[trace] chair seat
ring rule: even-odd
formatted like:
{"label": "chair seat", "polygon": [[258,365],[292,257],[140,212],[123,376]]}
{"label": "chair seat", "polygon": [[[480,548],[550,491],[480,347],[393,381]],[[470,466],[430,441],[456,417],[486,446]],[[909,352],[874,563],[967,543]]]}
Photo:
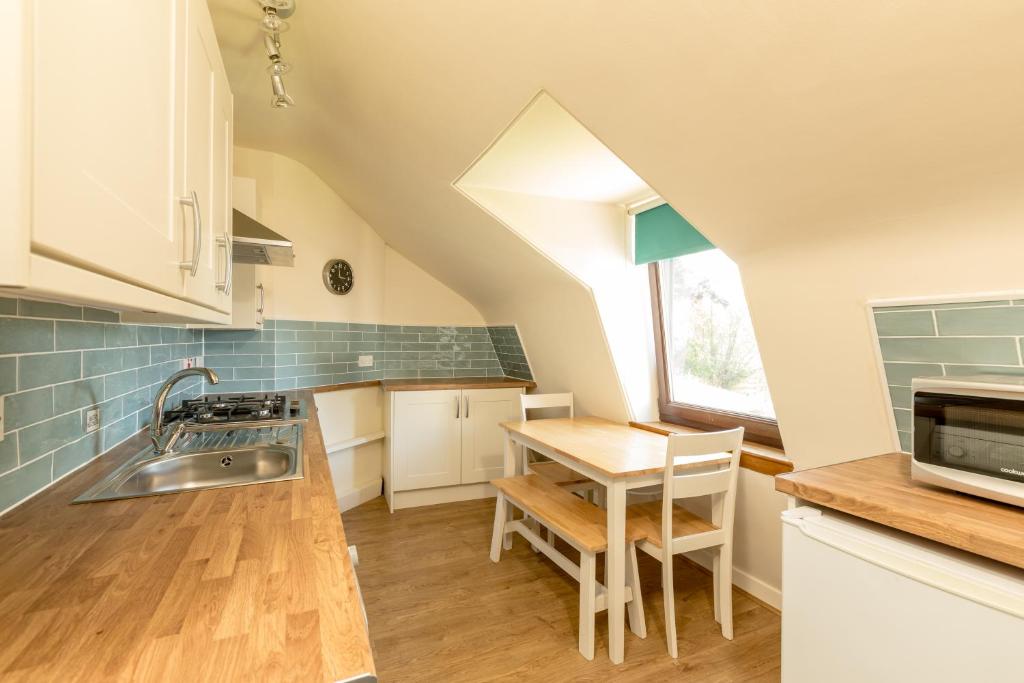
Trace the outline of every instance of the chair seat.
{"label": "chair seat", "polygon": [[[626,526],[628,538],[644,538],[658,548],[662,548],[662,501],[653,501],[648,503],[627,506],[627,521]],[[719,528],[706,520],[676,505],[673,505],[673,538],[718,530]]]}
{"label": "chair seat", "polygon": [[[590,552],[604,552],[607,547],[606,511],[576,496],[537,474],[521,476],[492,480],[491,484],[501,491],[512,504],[528,513],[553,530],[556,534]],[[627,532],[627,541],[641,540],[644,536],[630,536]]]}
{"label": "chair seat", "polygon": [[549,482],[563,486],[567,486],[579,484],[584,484],[594,481],[587,477],[557,462],[551,461],[539,462],[529,463],[529,469]]}

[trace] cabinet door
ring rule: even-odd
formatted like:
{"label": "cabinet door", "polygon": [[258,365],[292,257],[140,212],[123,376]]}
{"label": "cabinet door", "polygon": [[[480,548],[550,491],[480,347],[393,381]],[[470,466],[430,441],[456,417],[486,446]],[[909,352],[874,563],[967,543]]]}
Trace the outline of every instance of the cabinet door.
{"label": "cabinet door", "polygon": [[397,392],[393,393],[394,409],[392,415],[392,454],[396,476],[395,490],[407,490],[459,484],[461,476],[460,434],[461,430],[461,392],[456,390]]}
{"label": "cabinet door", "polygon": [[28,280],[31,204],[30,182],[31,178],[31,19],[32,11],[31,0],[4,0],[0,5],[0,24],[7,27],[4,40],[0,42],[0,60],[5,66],[0,75],[0,87],[5,94],[7,103],[0,111],[0,147],[4,152],[0,159],[0,203],[4,208],[4,214],[0,221],[0,286],[24,286]]}
{"label": "cabinet door", "polygon": [[196,206],[182,206],[179,216],[185,247],[185,260],[198,259],[197,271],[186,273],[184,295],[187,299],[226,311],[230,311],[230,298],[225,292],[229,272],[231,153],[231,98],[209,12],[204,0],[188,0],[184,97],[184,174],[180,191],[183,196],[195,197]]}
{"label": "cabinet door", "polygon": [[467,389],[462,391],[463,397],[462,436],[462,473],[461,480],[464,484],[487,481],[504,476],[504,432],[499,426],[500,422],[519,419],[520,413],[519,396],[521,391],[517,389]]}
{"label": "cabinet door", "polygon": [[185,0],[152,0],[114,4],[57,0],[37,0],[34,4],[33,226],[32,251],[180,298],[182,285],[182,246],[175,192],[176,63],[183,34]]}

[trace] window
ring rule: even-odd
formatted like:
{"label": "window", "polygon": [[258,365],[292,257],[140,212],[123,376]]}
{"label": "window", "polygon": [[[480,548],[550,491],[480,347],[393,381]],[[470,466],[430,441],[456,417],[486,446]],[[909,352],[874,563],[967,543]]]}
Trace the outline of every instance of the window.
{"label": "window", "polygon": [[[659,412],[662,420],[703,428],[746,427],[746,439],[777,447],[782,444],[737,265],[724,253],[715,247],[666,204],[656,209],[661,214],[645,217],[646,212],[637,216],[637,259],[650,258],[651,281],[659,380]],[[681,238],[686,231],[695,232],[697,237]]]}

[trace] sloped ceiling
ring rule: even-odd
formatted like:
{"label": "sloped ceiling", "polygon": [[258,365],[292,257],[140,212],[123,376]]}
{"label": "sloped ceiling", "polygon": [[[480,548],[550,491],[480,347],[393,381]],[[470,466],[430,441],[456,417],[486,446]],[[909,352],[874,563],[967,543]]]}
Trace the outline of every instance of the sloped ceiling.
{"label": "sloped ceiling", "polygon": [[1024,136],[1023,40],[1024,4],[1012,0],[837,3],[572,0],[559,1],[367,0],[300,0],[282,51],[295,68],[286,81],[299,106],[287,111],[271,110],[255,0],[211,0],[210,5],[236,97],[236,133],[239,144],[281,152],[311,166],[391,244],[484,309],[506,291],[528,249],[449,187],[540,89],[546,89],[654,188],[733,256],[791,241],[820,239],[934,194],[937,183],[955,194],[1020,181]]}
{"label": "sloped ceiling", "polygon": [[[492,322],[518,321],[525,306],[587,307],[588,291],[450,186],[539,91],[546,90],[652,187],[742,265],[755,255],[793,245],[805,250],[843,235],[900,230],[887,218],[1016,187],[1024,183],[1024,39],[1024,4],[1016,0],[929,0],[834,2],[703,0],[478,0],[300,0],[282,51],[296,67],[286,80],[298,106],[285,112],[270,107],[256,0],[209,0],[235,97],[237,143],[283,153],[311,167],[396,249],[468,299]],[[601,332],[593,310],[588,330],[524,330],[529,352],[532,338],[570,346]],[[590,353],[590,379],[613,381],[610,360]],[[595,412],[620,417],[621,408],[592,404]],[[780,419],[785,439],[787,407],[781,406]],[[551,369],[557,356],[544,352]]]}

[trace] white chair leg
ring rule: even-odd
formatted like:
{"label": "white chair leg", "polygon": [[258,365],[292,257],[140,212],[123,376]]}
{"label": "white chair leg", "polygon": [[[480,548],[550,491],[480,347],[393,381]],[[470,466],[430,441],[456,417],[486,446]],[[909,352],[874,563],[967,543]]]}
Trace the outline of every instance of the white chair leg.
{"label": "white chair leg", "polygon": [[669,553],[662,561],[662,581],[667,645],[670,656],[678,659],[678,654],[674,600],[673,556]]}
{"label": "white chair leg", "polygon": [[732,552],[731,543],[725,543],[719,551],[720,560],[718,588],[722,631],[723,637],[729,640],[733,640],[732,576]]}
{"label": "white chair leg", "polygon": [[499,491],[496,498],[496,505],[490,552],[490,557],[491,561],[497,563],[500,559],[500,554],[502,547],[506,516],[506,511],[507,505],[503,493]]}
{"label": "white chair leg", "polygon": [[580,568],[579,628],[579,652],[588,660],[593,660],[594,656],[595,615],[596,597],[596,556],[591,553],[581,553]]}
{"label": "white chair leg", "polygon": [[555,534],[552,529],[548,528],[546,533],[548,545],[554,546],[555,542]]}
{"label": "white chair leg", "polygon": [[[502,543],[504,550],[511,550],[514,533],[515,532],[505,531],[503,535],[504,537]],[[505,516],[506,523],[513,521],[515,507],[505,504]]]}
{"label": "white chair leg", "polygon": [[721,624],[720,566],[721,560],[721,546],[719,546],[714,554],[712,571],[713,579],[713,599],[714,617],[717,623]]}
{"label": "white chair leg", "polygon": [[632,592],[632,599],[627,605],[630,628],[632,632],[641,638],[646,638],[647,633],[639,579],[636,548],[635,543],[630,542],[626,557],[627,564],[626,571],[626,581]]}

